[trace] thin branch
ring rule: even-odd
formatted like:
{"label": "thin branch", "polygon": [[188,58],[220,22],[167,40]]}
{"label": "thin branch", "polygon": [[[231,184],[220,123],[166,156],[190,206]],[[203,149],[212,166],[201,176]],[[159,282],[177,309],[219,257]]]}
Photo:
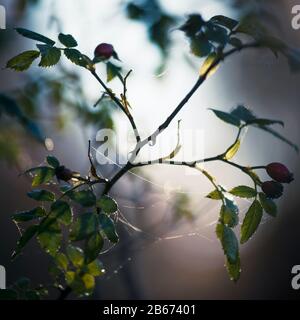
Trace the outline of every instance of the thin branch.
{"label": "thin branch", "polygon": [[101,79],[93,68],[90,71],[91,73],[101,85],[109,96],[118,106],[125,114],[129,120],[133,129],[136,139],[136,140],[138,144],[141,140],[139,132],[135,123],[134,119],[131,114],[127,112],[121,102],[117,99],[113,93],[106,85]]}
{"label": "thin branch", "polygon": [[88,156],[91,168],[90,166],[90,172],[93,177],[98,179],[99,180],[103,180],[104,183],[104,179],[99,176],[98,177],[97,171],[92,159],[91,150],[91,142],[89,139],[88,144]]}
{"label": "thin branch", "polygon": [[133,152],[133,156],[138,154],[143,147],[150,141],[155,142],[157,136],[163,132],[169,125],[176,116],[187,103],[194,94],[207,78],[211,71],[222,61],[226,58],[237,52],[250,48],[256,48],[261,46],[257,41],[252,43],[246,44],[241,47],[232,49],[223,54],[216,59],[210,66],[203,75],[200,76],[192,88],[174,110],[162,124],[150,135],[139,143]]}

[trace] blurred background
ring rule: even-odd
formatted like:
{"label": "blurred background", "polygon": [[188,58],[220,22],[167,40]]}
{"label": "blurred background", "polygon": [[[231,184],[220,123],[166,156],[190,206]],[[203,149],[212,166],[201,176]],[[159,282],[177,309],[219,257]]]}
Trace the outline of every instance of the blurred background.
{"label": "blurred background", "polygon": [[[98,282],[94,299],[299,299],[300,293],[291,289],[291,268],[300,262],[299,157],[290,147],[255,129],[249,130],[235,161],[245,165],[261,165],[276,161],[286,164],[295,173],[295,182],[287,188],[282,198],[278,201],[279,215],[276,219],[265,218],[254,238],[241,248],[242,275],[237,285],[230,281],[224,266],[224,255],[215,234],[215,225],[220,205],[204,197],[212,188],[203,177],[185,168],[165,166],[150,166],[125,175],[112,190],[122,213],[135,228],[119,225],[121,243],[101,258],[108,272]],[[194,84],[202,61],[192,56],[187,42],[177,28],[188,13],[201,13],[206,20],[217,13],[237,18],[250,12],[257,15],[278,37],[294,47],[300,47],[300,31],[293,30],[291,9],[298,1],[188,0],[183,1],[161,0],[112,1],[80,0],[1,0],[7,11],[7,30],[0,30],[0,66],[4,67],[8,59],[25,50],[33,49],[33,42],[17,35],[13,28],[24,27],[55,38],[59,32],[70,33],[77,39],[81,51],[92,57],[95,46],[102,42],[112,43],[119,55],[126,70],[133,69],[128,85],[128,96],[136,122],[144,137],[153,132],[164,120]],[[0,264],[5,266],[9,283],[24,275],[36,283],[47,283],[51,281],[47,271],[50,260],[33,241],[15,262],[9,260],[19,235],[11,217],[14,212],[32,208],[33,202],[25,196],[30,187],[30,181],[24,177],[17,177],[22,170],[41,163],[50,152],[68,167],[86,174],[90,168],[87,159],[88,140],[91,139],[95,150],[100,145],[95,136],[100,128],[114,128],[120,141],[116,150],[121,159],[133,145],[127,120],[109,101],[93,108],[102,93],[98,84],[88,73],[65,60],[60,65],[48,70],[35,67],[24,73],[16,73],[5,69],[1,70],[0,91],[16,100],[26,118],[26,123],[16,115],[2,115],[0,119],[1,202],[0,233]],[[267,50],[254,50],[230,57],[200,89],[176,119],[181,119],[181,130],[190,130],[192,139],[184,144],[183,149],[189,160],[219,154],[232,142],[236,134],[234,128],[221,122],[207,109],[211,107],[228,111],[239,104],[244,104],[261,117],[284,120],[286,126],[281,132],[300,146],[299,75],[291,73],[284,58],[277,59]],[[232,168],[219,163],[211,163],[205,167],[223,185],[229,188],[250,182],[246,176]],[[175,120],[173,125],[159,137],[160,141],[170,141],[176,132],[177,125]],[[97,168],[105,177],[110,178],[119,168],[110,164]],[[239,202],[243,214],[250,204],[244,200]],[[162,156],[171,152],[174,146],[167,143]],[[110,84],[115,91],[121,90],[115,81]],[[40,142],[41,135],[47,137],[46,146]],[[99,73],[106,76],[100,65]],[[147,149],[141,155],[147,158]]]}

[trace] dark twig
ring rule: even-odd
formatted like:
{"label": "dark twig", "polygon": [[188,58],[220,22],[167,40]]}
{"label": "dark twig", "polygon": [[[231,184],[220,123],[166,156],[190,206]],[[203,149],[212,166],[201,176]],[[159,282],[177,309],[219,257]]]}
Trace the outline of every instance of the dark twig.
{"label": "dark twig", "polygon": [[139,132],[135,123],[134,119],[130,113],[126,111],[124,107],[120,101],[119,100],[114,94],[106,85],[101,79],[93,68],[90,71],[91,73],[97,80],[105,90],[106,92],[109,96],[118,106],[125,114],[129,120],[133,129],[136,139],[137,143],[139,143],[141,139],[140,136]]}

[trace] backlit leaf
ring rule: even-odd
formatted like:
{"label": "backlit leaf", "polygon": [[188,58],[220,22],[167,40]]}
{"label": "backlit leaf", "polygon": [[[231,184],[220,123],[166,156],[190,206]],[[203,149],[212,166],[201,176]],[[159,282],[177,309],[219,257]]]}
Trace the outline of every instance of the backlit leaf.
{"label": "backlit leaf", "polygon": [[54,169],[50,167],[42,166],[43,167],[38,167],[27,170],[25,173],[30,173],[34,175],[33,181],[32,182],[32,186],[38,186],[42,184],[48,183],[54,176],[55,175],[55,171]]}
{"label": "backlit leaf", "polygon": [[21,251],[32,238],[37,234],[39,227],[38,225],[34,225],[29,227],[28,227],[22,235],[20,239],[18,240],[16,249],[15,250],[12,255],[12,259],[13,259],[18,256],[21,252]]}
{"label": "backlit leaf", "polygon": [[55,194],[47,190],[43,190],[35,189],[37,190],[33,190],[27,193],[28,197],[29,197],[35,200],[40,201],[47,201],[51,202],[55,200]]}
{"label": "backlit leaf", "polygon": [[64,201],[60,200],[58,200],[51,205],[51,213],[50,218],[56,218],[58,222],[59,222],[65,225],[69,225],[72,221],[72,211],[68,203]]}
{"label": "backlit leaf", "polygon": [[213,190],[213,191],[209,193],[206,197],[210,199],[217,200],[223,199],[222,198],[222,194],[219,193],[221,192],[217,190]]}
{"label": "backlit leaf", "polygon": [[238,241],[235,234],[232,230],[232,229],[224,225],[219,223],[217,226],[216,232],[219,239],[222,245],[223,250],[225,254],[225,255],[230,263],[234,264],[238,261],[239,253],[239,246]]}
{"label": "backlit leaf", "polygon": [[238,197],[245,198],[251,198],[255,197],[257,193],[256,190],[250,187],[246,186],[237,186],[228,192]]}
{"label": "backlit leaf", "polygon": [[239,149],[241,144],[240,140],[238,139],[226,152],[224,156],[224,159],[229,160],[233,158],[235,156]]}
{"label": "backlit leaf", "polygon": [[272,217],[276,217],[277,215],[277,207],[275,202],[271,199],[267,198],[265,194],[263,193],[259,193],[259,196],[260,202],[265,212],[272,216]]}
{"label": "backlit leaf", "polygon": [[119,238],[115,228],[115,225],[112,219],[105,214],[100,214],[99,217],[100,226],[108,239],[110,241],[113,243],[117,243],[119,240]]}
{"label": "backlit leaf", "polygon": [[62,239],[62,233],[60,228],[56,223],[52,223],[47,229],[43,228],[44,230],[38,234],[38,240],[41,246],[46,252],[52,256],[55,256],[60,248]]}
{"label": "backlit leaf", "polygon": [[255,200],[250,207],[244,219],[241,229],[241,243],[243,243],[247,242],[257,229],[261,221],[263,213],[262,207],[258,200]]}
{"label": "backlit leaf", "polygon": [[37,207],[29,211],[18,212],[12,216],[12,219],[17,222],[24,222],[29,221],[43,217],[46,215],[45,209],[41,207]]}
{"label": "backlit leaf", "polygon": [[70,235],[70,239],[74,241],[76,241],[86,239],[96,232],[98,230],[99,226],[98,218],[96,214],[96,213],[91,212],[87,212],[80,215],[75,221],[72,226]]}
{"label": "backlit leaf", "polygon": [[47,45],[37,45],[41,53],[41,60],[39,64],[40,67],[50,67],[56,65],[59,61],[61,56],[61,52],[58,48]]}
{"label": "backlit leaf", "polygon": [[232,228],[236,226],[238,224],[239,220],[237,212],[232,208],[224,205],[222,205],[220,216],[225,225],[230,227]]}
{"label": "backlit leaf", "polygon": [[68,245],[67,249],[66,249],[68,257],[72,263],[76,268],[79,268],[83,266],[84,260],[84,255],[82,249],[78,248],[80,247],[71,246],[73,245]]}
{"label": "backlit leaf", "polygon": [[22,71],[26,70],[30,67],[34,60],[38,58],[40,56],[40,52],[35,50],[29,50],[31,51],[26,51],[14,57],[8,61],[6,67],[12,69],[13,69],[16,71]]}
{"label": "backlit leaf", "polygon": [[121,67],[117,66],[114,64],[110,62],[107,62],[106,66],[107,78],[107,82],[109,82],[115,78],[116,77],[120,75]]}
{"label": "backlit leaf", "polygon": [[70,61],[79,66],[86,68],[89,66],[89,62],[81,52],[76,49],[72,49],[68,48],[64,50],[64,53],[65,55]]}
{"label": "backlit leaf", "polygon": [[87,273],[88,273],[96,277],[97,276],[103,275],[105,272],[105,270],[102,263],[97,259],[87,265],[86,268]]}
{"label": "backlit leaf", "polygon": [[215,53],[211,53],[206,59],[200,69],[200,76],[205,76],[203,75],[209,76],[213,75],[217,70],[218,68],[218,64],[217,64],[213,67],[217,59],[218,55]]}
{"label": "backlit leaf", "polygon": [[118,210],[118,206],[115,200],[110,197],[106,195],[104,195],[98,200],[97,201],[97,206],[99,206],[105,213],[110,214],[115,212]]}
{"label": "backlit leaf", "polygon": [[96,259],[99,255],[103,247],[104,243],[104,241],[100,233],[98,232],[96,232],[93,234],[86,240],[84,252],[85,256],[85,261],[86,263],[90,263]]}
{"label": "backlit leaf", "polygon": [[235,282],[237,282],[239,280],[241,272],[241,265],[240,258],[238,255],[238,258],[236,262],[235,263],[231,263],[227,258],[226,265],[226,267],[231,280]]}
{"label": "backlit leaf", "polygon": [[85,207],[90,207],[95,205],[96,203],[96,198],[93,192],[89,190],[83,190],[81,191],[73,191],[67,192],[67,196],[71,198],[74,201]]}
{"label": "backlit leaf", "polygon": [[57,253],[55,257],[55,261],[57,265],[61,270],[66,271],[68,268],[68,259],[66,255],[62,253]]}

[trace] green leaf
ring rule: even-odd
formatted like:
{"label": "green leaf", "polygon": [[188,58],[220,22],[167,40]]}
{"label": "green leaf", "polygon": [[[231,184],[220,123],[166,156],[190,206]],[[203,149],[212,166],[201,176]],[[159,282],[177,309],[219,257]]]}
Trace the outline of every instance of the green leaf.
{"label": "green leaf", "polygon": [[212,46],[209,41],[203,38],[199,37],[194,37],[191,39],[190,46],[191,51],[195,56],[199,57],[203,57],[208,56],[211,52],[213,47]]}
{"label": "green leaf", "polygon": [[58,200],[51,205],[51,213],[50,217],[53,218],[57,219],[57,221],[65,225],[67,225],[71,224],[73,216],[72,210],[67,202],[60,200]]}
{"label": "green leaf", "polygon": [[96,277],[96,276],[100,276],[104,274],[105,272],[105,270],[102,263],[97,259],[87,265],[86,269],[87,273],[92,275]]}
{"label": "green leaf", "polygon": [[250,121],[255,120],[256,118],[253,114],[251,110],[250,109],[245,107],[245,106],[240,105],[238,106],[232,110],[230,114],[241,121],[243,121],[247,123]]}
{"label": "green leaf", "polygon": [[205,27],[204,30],[204,34],[207,39],[209,39],[209,41],[214,42],[221,45],[225,45],[228,41],[229,39],[228,34],[226,29],[221,26],[208,22]]}
{"label": "green leaf", "polygon": [[224,200],[225,200],[225,205],[238,215],[239,213],[239,209],[236,203],[233,199],[230,199],[226,196]]}
{"label": "green leaf", "polygon": [[47,201],[51,202],[55,200],[55,196],[54,193],[51,192],[46,190],[42,190],[36,189],[37,190],[32,190],[32,191],[27,193],[28,197],[29,197],[37,201]]}
{"label": "green leaf", "polygon": [[233,158],[235,156],[239,149],[241,144],[240,140],[239,139],[225,152],[224,159],[229,160]]}
{"label": "green leaf", "polygon": [[98,232],[96,232],[93,234],[86,240],[84,252],[85,256],[85,261],[87,264],[90,263],[96,259],[99,255],[103,247],[104,243],[104,241],[100,233]]}
{"label": "green leaf", "polygon": [[56,256],[56,255],[59,250],[61,246],[62,236],[62,232],[60,228],[57,223],[52,223],[47,229],[43,228],[43,231],[38,234],[38,240],[41,246],[46,252],[52,256]]}
{"label": "green leaf", "polygon": [[106,195],[105,195],[100,198],[102,199],[97,200],[97,206],[101,208],[105,213],[110,214],[115,212],[118,210],[118,206],[116,201],[110,197]]}
{"label": "green leaf", "polygon": [[243,198],[251,198],[255,197],[257,193],[256,190],[250,187],[246,186],[238,186],[229,191],[229,193],[233,194],[235,196]]}
{"label": "green leaf", "polygon": [[75,293],[81,296],[82,295],[86,296],[89,295],[93,292],[95,284],[95,280],[93,276],[89,274],[85,274],[81,275],[76,273],[72,271],[70,271],[66,273],[66,281],[67,283],[72,289]]}
{"label": "green leaf", "polygon": [[277,215],[277,207],[275,202],[271,199],[267,198],[265,194],[263,193],[259,193],[259,196],[260,202],[262,206],[264,211],[273,217],[276,217]]}
{"label": "green leaf", "polygon": [[237,118],[241,121],[243,121],[247,124],[252,125],[271,134],[289,145],[294,148],[298,154],[299,150],[298,146],[287,139],[277,132],[271,128],[268,127],[268,125],[277,124],[275,123],[283,125],[283,122],[279,120],[261,119],[257,118],[249,109],[245,107],[240,105],[231,112],[231,115],[235,116]]}
{"label": "green leaf", "polygon": [[271,134],[275,137],[284,142],[290,146],[298,153],[299,153],[299,149],[298,145],[295,144],[277,132],[271,128],[270,128],[263,126],[258,126],[258,128],[267,132]]}
{"label": "green leaf", "polygon": [[95,205],[96,203],[96,198],[93,192],[89,190],[83,190],[81,191],[73,191],[67,192],[67,196],[71,198],[74,201],[85,207],[90,207]]}
{"label": "green leaf", "polygon": [[60,33],[58,37],[60,42],[65,46],[69,48],[75,47],[79,44],[77,42],[72,35],[68,34],[64,34]]}
{"label": "green leaf", "polygon": [[117,243],[119,240],[119,238],[115,228],[115,225],[112,219],[105,214],[101,214],[100,213],[99,218],[100,225],[104,233],[108,239],[110,241],[113,243]]}
{"label": "green leaf", "polygon": [[227,28],[230,30],[232,30],[238,25],[238,21],[235,20],[225,16],[221,15],[217,15],[213,17],[209,20],[213,23],[218,24]]}
{"label": "green leaf", "polygon": [[25,173],[32,173],[34,176],[34,178],[31,185],[35,187],[48,182],[53,178],[55,174],[55,170],[53,168],[44,166],[42,167],[38,167],[27,170]]}
{"label": "green leaf", "polygon": [[34,60],[38,58],[40,56],[40,52],[35,50],[28,50],[30,51],[26,51],[14,57],[7,62],[6,68],[8,68],[12,69],[16,71],[22,71],[26,70],[30,67]]}
{"label": "green leaf", "polygon": [[237,212],[232,208],[227,206],[222,205],[221,209],[220,216],[225,225],[230,227],[232,228],[238,225],[239,220]]}
{"label": "green leaf", "polygon": [[238,255],[238,258],[236,262],[235,263],[231,263],[227,258],[226,265],[226,267],[231,280],[235,282],[237,282],[239,280],[241,272],[241,265],[240,258]]}
{"label": "green leaf", "polygon": [[120,72],[122,69],[121,67],[117,66],[114,64],[110,62],[107,62],[106,66],[107,78],[107,82],[109,82],[115,78],[115,77],[120,76]]}
{"label": "green leaf", "polygon": [[80,268],[83,266],[84,260],[84,255],[82,249],[78,248],[80,247],[71,246],[73,245],[68,245],[67,250],[66,248],[68,258],[69,258],[72,263],[76,268]]}
{"label": "green leaf", "polygon": [[88,292],[92,292],[94,290],[95,284],[95,280],[94,276],[93,276],[89,274],[85,274],[82,276],[82,280],[84,284],[85,288],[87,291]]}
{"label": "green leaf", "polygon": [[206,197],[210,199],[217,200],[221,200],[222,198],[220,193],[221,192],[217,190],[213,190],[213,191],[209,193]]}
{"label": "green leaf", "polygon": [[242,244],[248,241],[250,237],[254,234],[258,227],[261,221],[263,213],[262,207],[258,200],[255,200],[250,207],[244,219],[241,229],[241,242]]}
{"label": "green leaf", "polygon": [[233,264],[237,263],[239,256],[239,246],[238,241],[235,234],[232,230],[232,229],[224,225],[219,223],[217,226],[216,231],[218,237],[222,245],[223,250],[225,254],[225,255],[230,263]]}
{"label": "green leaf", "polygon": [[75,221],[72,226],[70,235],[70,239],[74,241],[77,241],[85,239],[89,237],[93,234],[98,230],[99,226],[98,218],[96,214],[92,212],[88,212],[80,215]]}
{"label": "green leaf", "polygon": [[47,163],[52,167],[55,169],[60,166],[60,162],[59,161],[56,157],[52,156],[47,156]]}
{"label": "green leaf", "polygon": [[261,126],[266,126],[275,124],[279,124],[283,126],[284,126],[284,122],[280,120],[275,120],[267,119],[258,118],[251,120],[247,121],[247,124],[251,125],[253,124]]}
{"label": "green leaf", "polygon": [[68,259],[66,255],[62,253],[57,253],[55,257],[55,261],[57,265],[61,270],[66,271],[67,271],[69,262],[68,263]]}
{"label": "green leaf", "polygon": [[16,300],[18,299],[18,295],[16,291],[11,289],[1,289],[0,292],[0,300]]}
{"label": "green leaf", "polygon": [[43,217],[46,215],[45,209],[41,207],[39,207],[32,209],[32,210],[20,212],[17,213],[12,216],[12,219],[17,222],[24,222],[29,221]]}
{"label": "green leaf", "polygon": [[59,61],[61,56],[61,52],[58,48],[47,45],[37,45],[41,53],[41,60],[39,64],[40,67],[50,67],[56,65]]}
{"label": "green leaf", "polygon": [[56,42],[38,33],[22,28],[16,28],[16,31],[23,36],[30,39],[35,40],[39,42],[40,42],[53,46],[55,43]]}
{"label": "green leaf", "polygon": [[65,56],[72,62],[77,65],[86,68],[88,68],[89,65],[92,64],[87,57],[82,54],[81,52],[76,49],[68,49],[70,48],[64,50],[64,52]]}
{"label": "green leaf", "polygon": [[19,240],[18,240],[16,249],[15,250],[12,255],[12,259],[16,258],[21,252],[21,251],[32,238],[37,234],[39,227],[38,225],[31,225],[33,226],[28,227]]}
{"label": "green leaf", "polygon": [[233,125],[239,127],[240,125],[240,119],[233,114],[214,109],[210,109],[208,110],[212,110],[216,116],[220,119],[225,122]]}

